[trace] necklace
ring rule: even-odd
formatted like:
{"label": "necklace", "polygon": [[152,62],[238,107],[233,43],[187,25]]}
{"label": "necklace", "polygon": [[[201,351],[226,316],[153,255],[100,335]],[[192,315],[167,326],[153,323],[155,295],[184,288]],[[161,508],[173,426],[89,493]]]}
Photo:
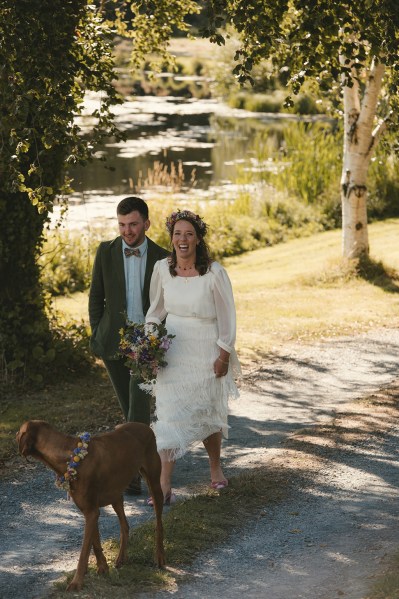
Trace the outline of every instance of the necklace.
{"label": "necklace", "polygon": [[188,267],[184,267],[179,265],[176,266],[180,269],[184,271],[187,271],[192,269],[195,268],[195,264],[192,265]]}

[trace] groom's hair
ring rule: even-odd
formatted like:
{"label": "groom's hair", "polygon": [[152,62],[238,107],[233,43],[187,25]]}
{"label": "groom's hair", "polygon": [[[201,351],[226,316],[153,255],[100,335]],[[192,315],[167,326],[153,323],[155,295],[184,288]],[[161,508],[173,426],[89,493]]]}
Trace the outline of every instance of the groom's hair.
{"label": "groom's hair", "polygon": [[142,199],[134,196],[130,196],[125,198],[120,201],[117,207],[117,215],[124,215],[128,214],[133,211],[138,211],[144,220],[148,220],[149,214],[148,206],[146,202]]}

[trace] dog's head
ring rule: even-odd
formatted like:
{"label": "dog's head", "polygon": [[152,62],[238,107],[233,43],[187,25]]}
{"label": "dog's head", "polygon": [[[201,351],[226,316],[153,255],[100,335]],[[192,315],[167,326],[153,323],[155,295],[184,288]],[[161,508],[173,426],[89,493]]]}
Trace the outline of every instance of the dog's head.
{"label": "dog's head", "polygon": [[44,431],[49,426],[47,422],[39,420],[31,420],[23,423],[20,428],[16,435],[16,440],[18,444],[18,448],[19,452],[22,456],[26,457],[30,455],[35,455],[36,451],[35,449],[39,433]]}

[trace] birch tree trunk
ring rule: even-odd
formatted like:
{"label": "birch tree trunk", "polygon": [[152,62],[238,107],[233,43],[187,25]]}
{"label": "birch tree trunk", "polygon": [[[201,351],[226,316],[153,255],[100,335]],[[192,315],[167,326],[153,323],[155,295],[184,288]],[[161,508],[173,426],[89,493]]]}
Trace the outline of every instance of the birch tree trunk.
{"label": "birch tree trunk", "polygon": [[375,128],[375,120],[377,105],[385,67],[382,62],[372,64],[367,74],[366,86],[362,101],[360,97],[360,87],[357,79],[353,75],[352,82],[352,87],[345,86],[343,91],[344,107],[344,135],[343,164],[341,180],[342,229],[343,256],[347,258],[356,258],[369,253],[369,248],[367,222],[367,174],[370,161],[379,138],[385,128],[386,124],[383,120]]}

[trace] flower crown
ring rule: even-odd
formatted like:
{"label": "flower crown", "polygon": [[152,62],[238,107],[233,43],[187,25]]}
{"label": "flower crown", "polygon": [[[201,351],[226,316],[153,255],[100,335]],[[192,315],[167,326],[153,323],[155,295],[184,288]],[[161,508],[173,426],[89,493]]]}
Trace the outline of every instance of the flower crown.
{"label": "flower crown", "polygon": [[166,228],[171,235],[176,222],[180,220],[187,220],[195,223],[198,227],[200,231],[203,236],[207,233],[207,227],[206,223],[202,220],[200,216],[188,210],[182,210],[184,211],[177,210],[177,212],[173,212],[170,216],[166,218]]}

